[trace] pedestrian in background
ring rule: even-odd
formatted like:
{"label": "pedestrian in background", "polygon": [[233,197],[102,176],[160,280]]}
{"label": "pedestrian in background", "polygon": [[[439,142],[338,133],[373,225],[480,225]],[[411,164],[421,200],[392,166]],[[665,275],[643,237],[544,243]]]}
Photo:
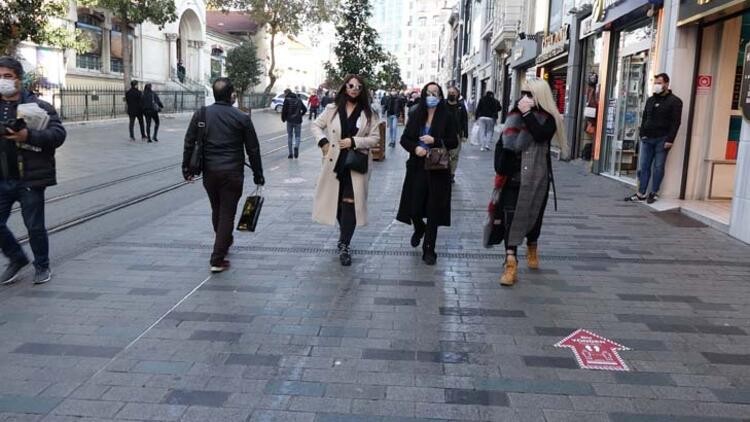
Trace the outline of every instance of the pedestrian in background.
{"label": "pedestrian in background", "polygon": [[414,232],[411,238],[411,247],[418,247],[424,236],[422,260],[428,265],[434,265],[437,260],[435,249],[438,226],[450,226],[451,214],[451,169],[431,170],[426,169],[425,159],[433,148],[455,149],[458,145],[458,134],[456,121],[443,100],[442,88],[432,81],[423,88],[419,100],[411,112],[400,142],[402,146],[409,154],[397,217],[398,221],[414,226]]}
{"label": "pedestrian in background", "polygon": [[379,118],[371,109],[367,86],[364,79],[357,75],[349,75],[339,90],[335,103],[328,106],[313,124],[311,128],[323,155],[321,172],[318,178],[313,205],[313,220],[321,224],[332,225],[339,223],[340,233],[338,244],[339,258],[342,266],[350,266],[352,262],[349,247],[356,227],[367,225],[367,200],[370,171],[363,173],[352,168],[348,163],[365,160],[367,170],[372,167],[372,158],[368,150],[379,143]]}
{"label": "pedestrian in background", "polygon": [[[650,204],[658,200],[660,187],[664,177],[667,155],[673,145],[681,123],[682,109],[682,101],[669,88],[670,77],[665,73],[655,75],[655,81],[653,87],[653,94],[647,101],[644,109],[639,133],[641,140],[638,192],[624,199],[628,201],[645,201]],[[650,193],[647,194],[653,167],[653,179]]]}
{"label": "pedestrian in background", "polygon": [[[203,185],[208,195],[212,211],[212,223],[215,234],[213,250],[210,260],[210,272],[222,272],[229,268],[230,262],[225,259],[229,249],[233,242],[233,229],[238,202],[242,194],[244,181],[245,153],[252,168],[254,185],[261,186],[265,184],[258,138],[250,116],[233,107],[234,86],[229,78],[218,78],[212,85],[215,103],[194,113],[185,136],[182,168],[185,181],[192,181],[196,175],[191,172],[190,160],[198,140],[200,123],[204,126],[203,153]],[[205,113],[205,121],[201,122],[201,113]]]}
{"label": "pedestrian in background", "polygon": [[331,104],[334,100],[332,91],[327,91],[321,100],[320,107],[321,105],[321,109],[325,109],[328,105],[329,104]]}
{"label": "pedestrian in background", "polygon": [[281,118],[282,122],[286,122],[288,138],[288,159],[298,158],[299,154],[299,149],[301,141],[301,127],[304,114],[308,111],[299,96],[287,89],[285,98],[282,109]]}
{"label": "pedestrian in background", "polygon": [[384,97],[384,111],[387,118],[389,147],[395,147],[398,135],[398,123],[399,117],[403,112],[404,104],[401,97],[396,89],[392,89],[389,96]]}
{"label": "pedestrian in background", "polygon": [[448,95],[446,103],[448,110],[456,121],[459,142],[457,148],[450,150],[451,183],[455,183],[455,175],[459,158],[461,147],[468,137],[468,113],[463,101],[461,101],[459,91],[457,87],[453,86],[448,89]]}
{"label": "pedestrian in background", "polygon": [[490,144],[494,136],[494,128],[498,118],[498,114],[502,107],[499,102],[494,97],[494,93],[491,91],[487,91],[478,104],[476,110],[476,114],[480,127],[480,151],[490,150]]}
{"label": "pedestrian in background", "polygon": [[[157,93],[152,90],[152,85],[149,83],[144,86],[142,102],[143,104],[143,111],[146,121],[146,133],[148,142],[158,142],[158,132],[160,124],[159,117],[159,113],[164,107]],[[151,135],[151,124],[153,120],[154,125],[153,138]]]}
{"label": "pedestrian in background", "polygon": [[45,225],[45,188],[56,184],[56,172],[55,151],[65,142],[66,132],[56,111],[53,106],[39,99],[32,93],[22,88],[21,84],[24,74],[23,67],[17,59],[7,57],[0,57],[0,121],[8,123],[17,118],[17,107],[22,104],[35,104],[47,113],[49,120],[47,127],[39,130],[16,125],[12,128],[0,125],[0,245],[4,254],[10,261],[0,278],[0,285],[13,283],[22,269],[30,263],[14,234],[6,227],[14,202],[19,202],[24,223],[28,231],[29,243],[33,252],[35,272],[33,280],[34,284],[42,284],[50,281],[52,274],[50,267],[48,234]]}
{"label": "pedestrian in background", "polygon": [[317,118],[320,105],[320,99],[317,94],[318,93],[314,93],[308,98],[309,110],[309,120],[313,120]]}
{"label": "pedestrian in background", "polygon": [[186,75],[186,69],[183,64],[182,60],[178,60],[177,67],[177,73],[178,79],[180,83],[184,83]]}
{"label": "pedestrian in background", "polygon": [[538,78],[529,78],[522,86],[521,97],[514,108],[507,116],[504,128],[495,150],[494,163],[496,174],[505,180],[496,209],[496,219],[501,220],[504,231],[504,240],[506,251],[505,268],[500,280],[502,286],[513,286],[517,280],[517,248],[526,237],[528,265],[530,269],[539,269],[538,240],[540,236],[544,214],[549,194],[550,183],[554,185],[550,152],[551,141],[556,138],[562,149],[566,141],[562,120],[547,82]]}
{"label": "pedestrian in background", "polygon": [[137,87],[137,81],[130,81],[131,88],[126,93],[125,97],[129,119],[129,133],[131,142],[135,142],[134,131],[134,123],[137,118],[141,134],[142,141],[147,141],[147,137],[144,128],[142,93]]}

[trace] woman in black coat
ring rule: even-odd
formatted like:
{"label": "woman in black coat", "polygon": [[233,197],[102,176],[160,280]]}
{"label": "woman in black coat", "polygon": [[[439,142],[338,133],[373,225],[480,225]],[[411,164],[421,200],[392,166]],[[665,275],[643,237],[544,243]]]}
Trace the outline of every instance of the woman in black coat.
{"label": "woman in black coat", "polygon": [[[148,140],[147,142],[158,142],[158,132],[160,124],[159,117],[159,113],[164,107],[158,95],[152,89],[152,85],[149,83],[144,86],[143,96],[142,98],[144,115],[146,119],[146,132]],[[153,119],[154,127],[153,137],[151,137],[151,123]]]}
{"label": "woman in black coat", "polygon": [[443,147],[449,150],[459,147],[456,122],[450,115],[444,100],[442,90],[438,84],[431,82],[424,87],[416,107],[411,113],[400,142],[402,146],[410,155],[406,165],[406,174],[403,186],[397,220],[406,224],[414,225],[414,232],[411,239],[411,246],[418,247],[424,235],[423,252],[423,261],[428,265],[435,265],[437,258],[435,251],[436,236],[439,226],[450,226],[451,196],[451,174],[449,168],[438,170],[425,170],[425,157],[433,147]]}

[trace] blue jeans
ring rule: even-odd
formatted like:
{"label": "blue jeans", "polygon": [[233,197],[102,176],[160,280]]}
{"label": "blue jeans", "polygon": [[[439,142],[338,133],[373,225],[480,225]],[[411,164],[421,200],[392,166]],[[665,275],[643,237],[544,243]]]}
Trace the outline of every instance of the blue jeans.
{"label": "blue jeans", "polygon": [[28,259],[14,235],[6,226],[14,203],[19,201],[21,208],[22,216],[29,235],[29,242],[35,258],[34,265],[37,269],[44,269],[49,268],[49,247],[48,236],[45,224],[44,196],[45,188],[23,188],[18,180],[0,180],[0,245],[5,256],[13,262],[24,261]]}
{"label": "blue jeans", "polygon": [[301,140],[301,123],[295,123],[287,122],[288,143],[289,153],[290,155],[293,154],[293,148],[299,148]]}
{"label": "blue jeans", "polygon": [[660,137],[658,138],[643,138],[641,141],[640,155],[639,186],[638,192],[643,196],[647,193],[653,165],[653,176],[651,192],[658,193],[664,176],[666,159],[668,150],[665,149],[666,137]]}
{"label": "blue jeans", "polygon": [[397,142],[398,132],[398,115],[392,115],[388,117],[389,140],[389,144],[394,144]]}

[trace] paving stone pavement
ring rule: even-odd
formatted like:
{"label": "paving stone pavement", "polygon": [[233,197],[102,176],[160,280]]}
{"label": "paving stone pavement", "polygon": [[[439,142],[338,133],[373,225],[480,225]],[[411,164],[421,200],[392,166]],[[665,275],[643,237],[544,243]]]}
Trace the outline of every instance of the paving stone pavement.
{"label": "paving stone pavement", "polygon": [[[320,158],[309,144],[298,161],[277,161],[266,166],[266,200],[257,233],[236,233],[230,272],[212,276],[207,272],[211,238],[207,199],[177,210],[157,221],[58,265],[53,283],[40,287],[19,284],[0,304],[0,421],[101,421],[105,420],[377,422],[392,421],[737,421],[750,419],[750,246],[677,215],[655,215],[647,207],[621,202],[628,190],[620,184],[588,173],[583,163],[555,163],[559,210],[548,209],[540,245],[542,270],[531,272],[522,267],[518,286],[500,288],[501,251],[482,249],[480,240],[492,176],[491,154],[465,145],[453,197],[453,227],[439,229],[437,266],[423,266],[419,252],[409,247],[410,228],[393,221],[403,178],[405,153],[390,150],[388,159],[371,167],[370,225],[354,234],[354,266],[342,269],[335,254],[336,229],[311,224],[310,209]],[[553,345],[578,328],[586,328],[632,349],[620,353],[633,371],[624,373],[579,369],[571,352]]]}

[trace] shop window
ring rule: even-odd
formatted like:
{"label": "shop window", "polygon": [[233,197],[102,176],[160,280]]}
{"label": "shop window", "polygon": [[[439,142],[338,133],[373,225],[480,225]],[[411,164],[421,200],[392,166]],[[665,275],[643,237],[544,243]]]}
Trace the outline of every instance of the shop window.
{"label": "shop window", "polygon": [[[123,55],[123,43],[122,26],[118,23],[113,23],[113,28],[110,37],[110,61],[111,71],[115,73],[123,73],[124,66]],[[130,68],[131,74],[133,68],[134,44],[132,35],[128,35],[128,39],[130,52]]]}
{"label": "shop window", "polygon": [[99,71],[102,67],[102,42],[103,38],[101,26],[102,21],[97,16],[79,11],[78,20],[75,25],[79,30],[83,39],[86,44],[86,48],[83,52],[79,52],[76,57],[76,68],[80,69],[95,70]]}

